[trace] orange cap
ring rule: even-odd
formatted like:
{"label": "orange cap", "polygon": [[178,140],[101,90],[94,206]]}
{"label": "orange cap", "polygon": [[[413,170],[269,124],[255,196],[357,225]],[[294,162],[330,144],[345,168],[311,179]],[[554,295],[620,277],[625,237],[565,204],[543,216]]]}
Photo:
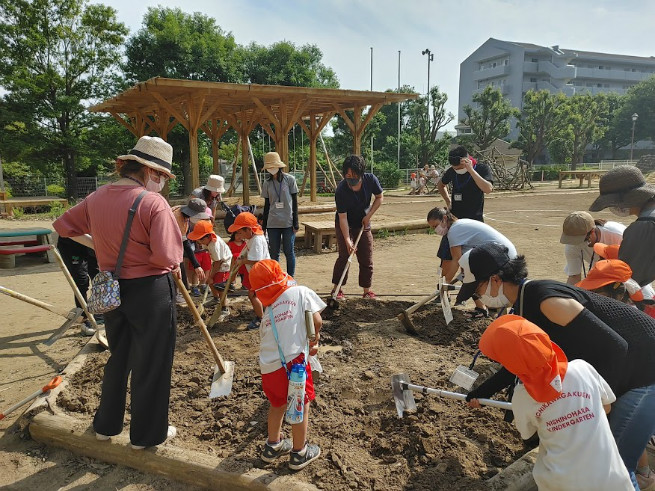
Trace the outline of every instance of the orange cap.
{"label": "orange cap", "polygon": [[499,317],[490,324],[481,337],[479,347],[484,355],[500,363],[509,371],[517,376],[523,383],[529,395],[538,402],[549,402],[554,400],[560,395],[568,364],[567,358],[561,348],[551,341],[548,335],[544,331],[534,324],[519,316],[510,314]]}
{"label": "orange cap", "polygon": [[260,225],[258,224],[257,219],[252,213],[248,212],[242,212],[236,216],[235,220],[232,225],[228,229],[228,233],[233,233],[243,228],[250,228],[255,235],[263,235],[263,231]]}
{"label": "orange cap", "polygon": [[210,221],[206,220],[201,220],[196,223],[193,229],[187,236],[189,240],[198,240],[207,235],[211,235],[214,240],[216,236],[213,229],[213,225]]}
{"label": "orange cap", "polygon": [[[644,297],[640,287],[632,278],[632,270],[628,264],[618,259],[606,259],[597,262],[589,272],[586,278],[582,280],[575,285],[581,288],[592,291],[612,283],[620,283],[624,284],[631,299],[636,302],[643,301]],[[606,246],[609,248],[614,246]],[[618,252],[618,245],[616,249]]]}
{"label": "orange cap", "polygon": [[264,306],[269,306],[287,289],[295,283],[292,277],[284,272],[277,261],[269,259],[265,259],[257,262],[253,265],[249,273],[249,280],[251,285],[251,289],[255,291],[257,298],[261,301]]}
{"label": "orange cap", "polygon": [[593,245],[594,252],[605,259],[618,259],[618,254],[620,245],[608,245],[600,243],[597,243]]}

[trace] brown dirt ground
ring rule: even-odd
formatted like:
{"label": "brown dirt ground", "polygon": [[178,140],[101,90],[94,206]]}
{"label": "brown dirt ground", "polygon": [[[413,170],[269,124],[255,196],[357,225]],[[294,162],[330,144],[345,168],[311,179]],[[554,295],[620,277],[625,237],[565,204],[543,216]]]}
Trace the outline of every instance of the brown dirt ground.
{"label": "brown dirt ground", "polygon": [[[396,416],[390,389],[390,375],[405,371],[415,383],[453,390],[448,378],[458,364],[469,364],[486,321],[467,322],[456,308],[454,322],[446,327],[436,304],[427,305],[412,316],[420,334],[413,337],[400,330],[396,314],[435,288],[437,236],[422,234],[376,239],[374,291],[386,296],[377,301],[347,300],[337,312],[326,312],[321,361],[325,371],[317,379],[317,400],[310,418],[310,439],[322,445],[322,459],[297,474],[297,478],[327,489],[371,488],[405,489],[444,489],[475,488],[526,451],[512,426],[502,421],[502,412],[495,409],[470,410],[460,402],[416,394],[418,413],[400,420]],[[258,335],[244,330],[250,316],[245,306],[237,306],[231,318],[211,331],[222,355],[236,362],[233,392],[227,399],[208,401],[207,396],[213,362],[187,312],[181,311],[171,403],[171,423],[179,427],[176,445],[225,457],[234,472],[265,465],[257,456],[265,434],[267,402],[261,391],[257,360]],[[121,489],[189,489],[162,478],[80,457],[30,440],[20,410],[0,422],[0,484],[13,489],[70,489],[87,486]],[[86,341],[74,328],[48,350],[40,344],[61,323],[58,317],[4,296],[0,300],[2,330],[0,338],[0,405],[3,409],[36,390],[69,363]],[[487,221],[510,238],[527,258],[531,277],[564,279],[564,259],[558,239],[563,218],[571,210],[587,209],[597,192],[544,186],[529,193],[496,193],[486,202]],[[20,258],[16,270],[0,270],[0,284],[64,308],[72,307],[72,294],[57,266],[31,258]],[[95,353],[72,381],[73,389],[60,395],[58,403],[67,411],[90,421],[97,405],[99,382],[107,353]],[[329,290],[334,254],[301,252],[298,259],[297,280],[323,294]],[[389,197],[380,211],[379,221],[424,218],[429,209],[442,201],[435,197]],[[47,222],[2,221],[0,227],[48,226]],[[280,474],[289,473],[283,460],[266,468]],[[360,291],[353,276],[345,292],[353,295]],[[489,364],[482,361],[475,366],[488,373]],[[596,216],[611,218],[606,212]]]}

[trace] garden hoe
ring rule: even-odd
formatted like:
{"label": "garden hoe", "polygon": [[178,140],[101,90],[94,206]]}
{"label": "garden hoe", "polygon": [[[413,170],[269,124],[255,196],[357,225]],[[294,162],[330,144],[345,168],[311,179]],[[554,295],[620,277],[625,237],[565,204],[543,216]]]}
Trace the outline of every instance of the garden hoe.
{"label": "garden hoe", "polygon": [[231,271],[227,281],[224,289],[220,297],[220,301],[210,319],[208,323],[210,328],[214,326],[218,322],[224,320],[223,309],[226,303],[227,293],[228,295],[229,288],[237,274],[240,266],[236,264]]}
{"label": "garden hoe", "polygon": [[332,309],[339,309],[339,304],[336,298],[341,287],[345,277],[352,263],[352,259],[356,252],[358,244],[364,230],[364,227],[361,227],[353,246],[353,250],[349,256],[339,281],[331,296],[327,301],[327,306]]}
{"label": "garden hoe", "polygon": [[[411,384],[409,378],[406,374],[398,374],[392,376],[391,382],[394,399],[398,416],[398,418],[402,418],[405,412],[415,412],[417,408],[412,391],[417,391],[426,394],[433,394],[442,397],[466,401],[466,394],[456,393],[418,385]],[[490,399],[477,399],[480,404],[507,410],[512,410],[512,404],[509,402],[498,401]]]}
{"label": "garden hoe", "polygon": [[399,314],[397,317],[401,322],[408,333],[416,335],[418,334],[412,321],[410,315],[424,305],[439,297],[442,310],[444,314],[444,318],[447,325],[453,320],[452,312],[449,299],[447,292],[450,291],[460,290],[459,286],[444,283],[441,274],[441,268],[438,268],[438,275],[439,280],[437,291],[430,295],[425,297],[415,304]]}
{"label": "garden hoe", "polygon": [[73,325],[79,322],[83,315],[83,310],[80,308],[74,308],[69,311],[62,310],[54,306],[28,296],[11,290],[0,285],[0,292],[7,295],[61,316],[67,319],[58,329],[54,331],[48,339],[42,342],[47,346],[51,346],[56,341]]}
{"label": "garden hoe", "polygon": [[226,396],[231,393],[234,371],[234,361],[224,361],[217,349],[208,331],[206,326],[195,305],[189,293],[184,286],[180,278],[174,277],[179,291],[183,294],[188,306],[201,330],[206,342],[209,347],[216,362],[209,397],[211,399],[222,396]]}

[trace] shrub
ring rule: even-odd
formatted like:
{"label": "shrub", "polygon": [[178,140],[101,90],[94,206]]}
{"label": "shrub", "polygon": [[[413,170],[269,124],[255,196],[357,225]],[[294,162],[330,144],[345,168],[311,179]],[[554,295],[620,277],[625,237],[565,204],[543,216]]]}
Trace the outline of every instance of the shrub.
{"label": "shrub", "polygon": [[550,181],[551,180],[559,180],[559,172],[563,170],[567,170],[567,166],[557,165],[553,165],[549,166],[545,166],[540,169],[533,171],[532,180],[535,181],[541,181],[542,171],[543,171],[544,180]]}
{"label": "shrub", "polygon": [[46,189],[49,196],[54,196],[65,197],[65,189],[63,186],[56,184],[50,184],[49,186],[48,184]]}
{"label": "shrub", "polygon": [[67,210],[67,206],[60,202],[54,201],[49,204],[50,209],[48,215],[49,213],[50,218],[55,219],[59,217]]}
{"label": "shrub", "polygon": [[393,189],[397,188],[402,176],[402,172],[397,168],[397,164],[387,161],[383,161],[374,163],[374,172],[384,189]]}
{"label": "shrub", "polygon": [[24,208],[20,207],[17,207],[13,208],[13,215],[15,219],[21,219],[25,214]]}

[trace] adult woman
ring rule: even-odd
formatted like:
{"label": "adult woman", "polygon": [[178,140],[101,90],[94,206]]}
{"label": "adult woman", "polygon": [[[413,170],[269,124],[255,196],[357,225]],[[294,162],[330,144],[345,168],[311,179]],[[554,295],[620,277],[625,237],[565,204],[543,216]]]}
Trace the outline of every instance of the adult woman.
{"label": "adult woman", "polygon": [[287,265],[287,274],[293,276],[295,272],[295,253],[294,249],[295,235],[299,228],[297,195],[298,189],[294,176],[283,172],[285,165],[281,160],[277,152],[268,152],[264,157],[264,170],[269,174],[267,179],[263,182],[261,195],[265,200],[263,219],[263,227],[268,233],[269,246],[271,259],[279,262],[281,246],[283,248]]}
{"label": "adult woman", "polygon": [[[335,228],[338,245],[338,257],[334,265],[332,280],[334,293],[349,256],[355,249],[359,267],[359,284],[363,289],[363,298],[375,298],[375,294],[371,290],[373,271],[373,238],[370,226],[370,219],[383,203],[383,190],[377,177],[371,173],[365,173],[365,160],[359,155],[350,155],[344,161],[342,167],[344,178],[338,185],[335,194],[336,209],[335,222]],[[354,248],[354,241],[362,227],[363,231],[358,246]],[[336,298],[341,299],[345,298],[343,293],[340,289]],[[347,273],[341,285],[345,285],[348,277]],[[371,197],[375,199],[371,205]]]}
{"label": "adult woman", "polygon": [[623,233],[626,227],[620,223],[598,219],[594,220],[589,213],[582,211],[577,211],[569,214],[563,223],[563,231],[559,242],[565,245],[565,255],[566,261],[565,272],[568,276],[567,284],[575,284],[581,280],[581,270],[585,270],[585,263],[589,264],[586,271],[590,270],[599,258],[593,251],[593,245],[599,242],[608,245],[620,244],[623,238]]}
{"label": "adult woman", "polygon": [[193,190],[190,198],[199,198],[206,202],[207,206],[211,211],[212,220],[215,216],[218,205],[222,200],[222,195],[225,191],[224,184],[224,178],[219,175],[210,175],[206,185],[202,187],[199,187]]}
{"label": "adult woman", "polygon": [[[458,261],[465,252],[484,243],[493,241],[501,243],[508,248],[510,257],[516,257],[517,253],[515,248],[511,241],[502,234],[487,224],[480,221],[469,219],[459,219],[444,208],[437,208],[430,210],[427,217],[427,221],[432,228],[449,243],[449,253],[452,259],[442,261],[442,273],[447,283],[451,283],[459,271]],[[488,317],[488,312],[479,300],[475,299],[475,310],[470,314],[471,318]]]}
{"label": "adult woman", "polygon": [[[581,358],[591,364],[608,383],[617,397],[610,414],[610,425],[622,458],[636,487],[635,472],[638,460],[645,448],[650,435],[655,431],[655,363],[655,320],[636,309],[620,302],[573,286],[551,280],[539,280],[527,281],[527,267],[523,255],[511,260],[505,247],[496,243],[488,243],[471,250],[468,260],[469,274],[475,280],[465,284],[459,294],[470,295],[475,291],[487,306],[497,308],[513,305],[515,312],[542,328],[570,359]],[[514,376],[502,370],[467,395],[467,400],[488,396],[513,383]]]}
{"label": "adult woman", "polygon": [[[120,276],[121,306],[105,314],[106,332],[111,354],[104,371],[101,399],[93,424],[98,439],[105,440],[122,432],[128,377],[131,373],[131,411],[130,438],[133,448],[138,449],[159,444],[175,434],[175,427],[168,427],[168,407],[176,329],[175,288],[173,274],[179,277],[183,251],[180,230],[166,201],[159,193],[168,178],[175,178],[171,172],[172,147],[160,138],[143,136],[129,154],[117,157],[116,170],[121,177],[117,182],[101,187],[54,222],[54,227],[60,235],[94,246],[101,271],[114,271],[128,217],[128,211],[145,189],[152,191],[143,196],[131,225]],[[84,239],[85,234],[91,234],[92,242]]]}

